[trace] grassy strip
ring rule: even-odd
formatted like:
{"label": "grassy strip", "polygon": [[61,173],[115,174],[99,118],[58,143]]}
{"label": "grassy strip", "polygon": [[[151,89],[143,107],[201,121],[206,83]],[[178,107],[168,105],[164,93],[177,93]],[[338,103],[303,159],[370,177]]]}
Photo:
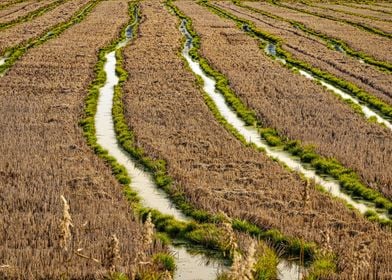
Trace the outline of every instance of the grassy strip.
{"label": "grassy strip", "polygon": [[368,6],[364,7],[360,7],[356,6],[351,3],[347,3],[343,2],[338,3],[339,5],[356,8],[359,8],[363,10],[368,10],[373,11],[390,15],[392,15],[392,12],[388,11],[383,9],[384,10],[375,9],[369,6],[369,4],[374,4],[372,5],[379,7],[386,8],[388,8],[380,4],[382,3],[370,2],[365,2],[367,1],[361,2],[359,0],[358,4],[368,4]]}
{"label": "grassy strip", "polygon": [[[79,122],[83,129],[83,134],[86,139],[87,143],[99,157],[103,159],[110,165],[113,174],[118,181],[123,187],[123,192],[126,198],[137,211],[134,211],[137,213],[143,209],[140,204],[140,199],[135,191],[132,190],[130,186],[131,180],[125,168],[119,164],[115,158],[109,155],[108,151],[102,148],[97,142],[95,123],[95,117],[96,113],[100,88],[103,87],[106,82],[106,75],[104,70],[104,66],[106,61],[106,54],[115,50],[118,43],[125,39],[125,30],[122,30],[119,38],[111,42],[107,47],[100,49],[98,56],[98,62],[95,67],[95,79],[91,84],[86,99],[84,113],[84,119]],[[160,253],[153,256],[154,263],[159,263],[167,270],[173,273],[175,268],[173,255]],[[149,275],[143,274],[143,279],[159,279],[160,275]],[[132,16],[136,7],[134,3],[129,3],[129,12]],[[113,277],[113,279],[127,279],[127,277],[121,274]]]}
{"label": "grassy strip", "polygon": [[[249,121],[246,121],[248,125],[256,124],[260,129],[261,136],[271,145],[281,147],[295,156],[299,157],[302,163],[308,163],[316,170],[318,174],[323,174],[331,176],[340,182],[340,186],[349,194],[359,196],[365,200],[375,203],[377,207],[385,209],[392,215],[392,202],[377,191],[369,188],[362,182],[357,174],[351,170],[345,167],[335,159],[322,157],[315,152],[313,147],[305,147],[298,141],[291,141],[284,138],[273,128],[262,128],[261,122],[256,119],[255,114],[248,113],[249,111],[232,90],[227,87],[222,93],[226,96],[229,96],[231,100],[235,100],[237,102],[228,102],[239,115],[241,118],[243,114]],[[236,18],[235,16],[221,10],[214,6],[204,2],[203,4],[217,13],[217,14],[236,21],[237,25],[241,28],[245,23],[248,27],[251,35],[257,37],[261,37],[266,40],[271,41],[277,45],[277,52],[279,49],[280,39],[272,35],[263,32],[255,28],[251,22]],[[379,219],[380,224],[392,226],[392,221],[384,219]],[[371,217],[371,220],[374,221],[376,216],[373,212],[369,212],[367,216]],[[218,79],[226,78],[219,74]],[[212,72],[206,69],[206,73],[211,74]],[[225,85],[229,85],[226,79]],[[201,63],[203,70],[205,66]]]}
{"label": "grassy strip", "polygon": [[[378,111],[387,118],[392,118],[392,106],[384,102],[378,98],[368,93],[352,83],[348,82],[329,73],[316,68],[305,62],[293,58],[289,52],[282,49],[282,39],[257,29],[252,22],[239,18],[214,6],[214,9],[219,9],[219,12],[223,14],[227,17],[235,21],[241,25],[245,24],[249,26],[249,33],[252,33],[258,37],[271,42],[276,45],[277,55],[285,59],[290,65],[308,71],[318,78],[324,80],[341,89],[349,93],[368,105],[370,107]],[[250,7],[250,10],[258,13],[259,10]],[[247,6],[239,5],[240,7],[248,8]],[[260,11],[264,16],[265,12]]]}
{"label": "grassy strip", "polygon": [[290,23],[293,26],[299,29],[308,34],[318,37],[322,39],[328,43],[331,49],[333,45],[337,45],[341,46],[344,51],[349,55],[356,58],[361,59],[368,64],[375,66],[379,69],[388,72],[392,72],[392,64],[388,62],[380,61],[369,55],[362,52],[351,49],[344,41],[328,36],[325,34],[312,29],[299,22],[274,15],[259,9],[248,6],[241,3],[241,0],[232,0],[235,4],[247,9],[266,16],[271,18]]}
{"label": "grassy strip", "polygon": [[[130,184],[131,180],[127,173],[126,169],[117,162],[115,158],[109,155],[97,142],[95,126],[95,117],[100,88],[106,83],[106,76],[104,70],[105,59],[106,54],[114,50],[117,44],[125,38],[124,31],[122,36],[107,47],[99,51],[99,61],[95,68],[96,78],[90,87],[89,93],[86,100],[85,117],[80,123],[83,129],[88,145],[93,149],[95,153],[106,161],[111,166],[113,174],[116,178],[124,187],[124,194],[133,207],[136,212],[144,221],[149,213],[151,214],[152,220],[158,231],[163,232],[172,238],[185,240],[192,244],[201,245],[207,249],[218,250],[223,257],[230,254],[228,240],[222,237],[226,235],[224,229],[217,227],[214,223],[206,224],[200,224],[193,221],[189,222],[182,222],[177,220],[172,216],[163,214],[156,210],[146,208],[142,207],[140,200],[136,192],[131,189]],[[121,96],[122,96],[121,88],[127,78],[127,74],[121,67],[123,59],[119,48],[116,52],[117,63],[116,68],[116,72],[119,77],[119,83],[115,88],[115,94],[113,112],[117,129],[122,128],[121,124],[126,125],[123,116]],[[175,268],[173,256],[161,253],[153,256],[154,262],[158,262],[163,265],[168,270],[172,272]],[[276,256],[270,252],[269,256],[264,256],[260,260],[261,263],[266,263],[269,257],[276,259]],[[130,13],[133,14],[136,10],[136,6],[131,4]],[[125,134],[128,130],[119,135],[119,139],[127,139]],[[139,23],[135,22],[132,28],[136,29]],[[269,273],[276,273],[276,266]],[[144,158],[153,164],[156,164],[151,160]],[[157,165],[162,164],[162,161],[158,161]],[[124,123],[118,122],[120,118]],[[262,270],[265,271],[265,266]],[[124,144],[126,142],[120,141]]]}
{"label": "grassy strip", "polygon": [[[383,21],[383,20],[374,16],[367,15],[355,13],[355,12],[346,11],[341,9],[338,9],[330,7],[324,7],[316,5],[315,5],[311,2],[305,2],[307,3],[302,3],[315,8],[320,8],[326,11],[332,11],[340,13],[342,13],[358,17],[365,18],[378,21]],[[351,6],[346,5],[349,7]],[[388,20],[389,22],[391,21],[389,20]]]}
{"label": "grassy strip", "polygon": [[[186,199],[184,194],[174,189],[172,185],[172,179],[167,175],[166,164],[163,160],[154,160],[146,156],[144,152],[141,148],[135,146],[134,136],[127,126],[123,112],[122,95],[121,90],[116,90],[115,95],[113,111],[115,126],[119,141],[123,148],[135,158],[153,174],[155,181],[158,186],[166,191],[174,202],[182,211],[196,220],[202,222],[210,222],[214,223],[222,221],[222,217],[218,215],[212,215],[202,210],[195,209]],[[250,234],[256,237],[268,240],[278,247],[286,248],[286,253],[295,256],[303,255],[307,261],[312,261],[317,256],[317,249],[315,243],[306,243],[298,239],[285,236],[275,230],[262,230],[258,227],[248,222],[236,219],[232,224],[233,228]],[[182,19],[187,19],[169,0],[166,5],[172,10]],[[225,121],[219,114],[216,108],[213,111],[220,121]],[[210,106],[213,106],[213,102],[209,99],[207,95],[203,95]],[[190,21],[187,21],[189,31],[194,34],[194,32],[190,26]],[[323,260],[329,262],[331,267],[335,267],[331,259],[325,260]],[[171,232],[172,225],[170,228],[165,230]],[[197,51],[192,53],[197,56]],[[232,127],[228,130],[235,130]],[[175,226],[173,230],[177,231]],[[184,234],[179,235],[184,237]],[[313,262],[315,265],[317,262]]]}
{"label": "grassy strip", "polygon": [[19,17],[11,21],[3,23],[0,23],[0,31],[20,23],[26,22],[38,17],[62,4],[69,0],[58,0],[56,1],[51,3],[38,9],[31,12],[24,16]]}
{"label": "grassy strip", "polygon": [[338,45],[349,55],[356,58],[361,59],[368,64],[375,66],[379,69],[388,73],[392,72],[392,64],[384,61],[380,61],[369,55],[360,51],[353,50],[347,43],[339,39],[331,37],[327,35],[307,27],[303,24],[299,22],[293,22],[292,20],[292,25],[307,33],[318,37],[324,40],[332,45]]}
{"label": "grassy strip", "polygon": [[21,44],[8,49],[5,52],[6,60],[4,64],[0,66],[0,75],[4,74],[5,71],[9,68],[22,56],[26,53],[28,49],[38,46],[49,40],[58,36],[64,31],[70,27],[82,21],[92,10],[101,0],[93,0],[83,7],[83,8],[76,12],[70,20],[66,22],[60,23],[55,26],[48,32],[44,35],[38,38],[33,38],[27,41],[27,43]]}
{"label": "grassy strip", "polygon": [[[308,243],[296,238],[289,238],[278,231],[273,229],[260,229],[260,227],[243,220],[235,219],[232,223],[232,227],[237,230],[244,232],[261,239],[267,240],[273,244],[278,248],[285,248],[285,254],[297,256],[304,255],[304,259],[310,263],[309,274],[309,279],[316,279],[323,275],[328,275],[336,271],[335,259],[333,255],[320,255],[315,243]],[[243,104],[235,95],[233,91],[229,88],[227,79],[221,74],[211,68],[205,59],[200,56],[198,52],[200,45],[200,38],[193,29],[191,19],[184,15],[172,2],[172,0],[167,0],[167,6],[182,20],[186,20],[186,28],[193,38],[193,47],[189,53],[194,60],[198,61],[205,72],[216,80],[216,85],[219,90],[223,90],[226,100],[230,100],[233,107],[237,105],[239,117],[243,116],[248,124],[255,124],[258,122],[255,117],[254,113],[246,108]],[[248,145],[243,136],[222,117],[212,99],[206,93],[202,93],[207,105],[218,121],[230,132],[245,145]],[[203,87],[203,83],[199,77],[198,82],[199,87]],[[260,279],[267,274],[259,273]]]}
{"label": "grassy strip", "polygon": [[[116,54],[117,61],[116,72],[119,78],[119,83],[114,90],[113,110],[112,111],[117,138],[123,148],[149,171],[153,174],[154,180],[157,186],[164,189],[179,208],[186,214],[194,218],[203,224],[194,221],[188,222],[177,221],[173,216],[163,214],[156,210],[145,208],[138,204],[136,208],[139,215],[144,219],[150,213],[157,230],[166,234],[172,239],[183,240],[192,244],[201,245],[207,249],[217,251],[221,253],[221,257],[230,256],[230,247],[229,240],[225,239],[226,231],[215,224],[223,221],[223,217],[215,217],[204,211],[197,210],[187,203],[184,195],[174,190],[171,185],[172,179],[167,175],[166,164],[163,160],[154,160],[147,157],[142,149],[135,146],[134,140],[134,136],[127,126],[124,114],[124,109],[122,99],[122,88],[124,83],[127,79],[127,72],[122,68],[123,60],[121,51],[117,49]],[[258,264],[255,269],[258,274],[276,275],[276,265],[264,266],[266,264],[275,263],[277,259],[276,255],[270,250],[266,252],[270,252],[264,255],[258,260]],[[131,192],[126,194],[130,201],[135,201],[135,194]],[[132,28],[137,29],[137,24]]]}
{"label": "grassy strip", "polygon": [[371,33],[374,34],[388,38],[392,38],[392,34],[387,33],[377,28],[366,25],[361,23],[355,22],[345,19],[339,19],[332,16],[311,12],[304,9],[297,8],[285,5],[281,1],[273,0],[271,2],[275,5],[297,11],[303,13],[315,16],[322,18],[345,23],[353,26],[360,29]]}

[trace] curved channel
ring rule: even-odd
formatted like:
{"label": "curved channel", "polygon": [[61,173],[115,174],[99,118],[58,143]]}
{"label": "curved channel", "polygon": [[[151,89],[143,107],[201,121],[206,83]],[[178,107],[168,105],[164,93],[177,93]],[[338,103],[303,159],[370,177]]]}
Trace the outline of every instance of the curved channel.
{"label": "curved channel", "polygon": [[389,219],[389,218],[385,210],[377,208],[373,202],[355,200],[341,190],[339,183],[331,177],[327,176],[320,177],[315,170],[302,163],[298,158],[294,157],[289,153],[270,146],[260,135],[256,127],[247,125],[226,102],[225,97],[216,88],[216,81],[212,78],[206,75],[197,61],[192,60],[189,52],[192,47],[193,38],[192,37],[186,28],[186,21],[183,19],[180,29],[186,38],[187,42],[184,46],[182,54],[195,74],[201,77],[204,83],[203,89],[215,103],[220,113],[228,123],[232,125],[249,143],[252,143],[265,150],[266,155],[283,163],[291,169],[297,171],[307,178],[314,180],[316,184],[322,186],[323,188],[334,196],[342,199],[363,214],[370,210],[377,212],[380,218]]}
{"label": "curved channel", "polygon": [[[182,53],[183,56],[188,63],[192,71],[203,79],[204,84],[203,89],[213,100],[222,116],[226,119],[226,121],[235,127],[241,135],[242,135],[250,142],[255,144],[260,147],[267,147],[257,132],[255,128],[246,126],[245,124],[227,104],[226,105],[225,99],[222,94],[215,89],[216,82],[205,74],[201,68],[200,64],[192,59],[189,54],[189,52],[193,46],[192,42],[194,40],[186,28],[186,20],[182,20],[180,27],[180,31],[182,32],[186,39]],[[298,265],[294,262],[289,262],[283,259],[281,259],[277,267],[278,279],[282,280],[297,279],[301,279],[305,268]]]}
{"label": "curved channel", "polygon": [[[106,149],[111,156],[115,157],[118,162],[125,167],[132,180],[131,187],[138,192],[144,206],[159,210],[161,213],[172,215],[177,219],[183,221],[189,220],[188,218],[172,205],[166,194],[156,186],[151,175],[143,170],[130,156],[127,152],[122,149],[116,138],[112,112],[114,92],[114,87],[118,84],[119,80],[115,70],[116,66],[116,61],[115,50],[106,54],[106,61],[104,66],[104,70],[106,74],[106,83],[99,91],[99,95],[96,115],[95,120],[97,142],[102,148]],[[216,279],[217,274],[221,271],[227,269],[221,260],[209,257],[207,260],[203,254],[192,253],[184,246],[181,245],[177,246],[170,246],[170,250],[173,251],[176,261],[176,271],[173,279],[178,279],[199,280],[204,279],[209,280]],[[116,50],[124,47],[133,35],[129,26],[126,30],[127,38],[116,46]]]}
{"label": "curved channel", "polygon": [[[376,111],[370,108],[363,104],[363,102],[344,91],[336,87],[324,80],[317,77],[311,73],[307,71],[300,69],[296,67],[291,68],[298,70],[301,75],[311,80],[315,80],[319,82],[327,89],[338,95],[345,100],[348,100],[359,106],[362,112],[367,119],[374,118],[378,123],[382,124],[388,128],[388,129],[392,130],[392,125],[391,121],[382,116]],[[276,55],[276,48],[274,44],[268,42],[264,50],[267,54],[273,57],[277,60],[286,65],[286,60]]]}

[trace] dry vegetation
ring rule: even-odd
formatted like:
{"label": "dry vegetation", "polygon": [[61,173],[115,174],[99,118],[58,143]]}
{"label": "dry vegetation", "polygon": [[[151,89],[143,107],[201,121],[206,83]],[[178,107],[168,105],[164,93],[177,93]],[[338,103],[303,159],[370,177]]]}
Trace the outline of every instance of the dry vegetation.
{"label": "dry vegetation", "polygon": [[122,193],[122,188],[106,165],[87,146],[78,122],[82,117],[87,88],[94,77],[94,67],[97,62],[98,50],[117,37],[121,28],[128,20],[127,1],[103,1],[83,22],[67,30],[59,37],[29,51],[0,81],[0,155],[0,279],[92,279],[99,279],[114,269],[128,273],[135,270],[137,252],[145,252],[148,257],[152,252],[163,249],[158,244],[146,249],[142,241],[146,231],[134,216]]}
{"label": "dry vegetation", "polygon": [[23,2],[23,0],[3,0],[2,2],[1,0],[0,9],[0,10],[4,9],[14,4],[19,2]]}
{"label": "dry vegetation", "polygon": [[[261,153],[243,145],[224,129],[215,119],[203,100],[202,93],[196,89],[196,78],[184,66],[184,62],[177,56],[182,37],[178,29],[178,19],[166,11],[163,5],[153,0],[141,2],[142,20],[138,39],[125,49],[125,68],[130,75],[124,87],[125,114],[130,128],[135,132],[137,144],[144,149],[149,156],[166,160],[169,175],[174,179],[174,188],[184,192],[188,200],[197,207],[217,214],[221,210],[232,216],[249,220],[264,228],[276,228],[287,234],[318,242],[325,249],[331,248],[339,257],[339,268],[342,272],[341,277],[346,280],[354,274],[359,279],[374,279],[372,275],[377,275],[378,279],[387,279],[392,277],[392,268],[389,263],[391,258],[392,244],[391,233],[383,231],[357,214],[348,210],[344,205],[317,191],[312,187],[307,190],[305,208],[303,201],[304,182]],[[195,21],[206,21],[208,26],[204,27],[208,32],[209,20],[208,12],[195,4],[181,1],[175,3],[193,17]],[[222,32],[228,32],[227,27],[219,19],[212,17],[214,26]],[[234,59],[231,67],[240,70],[242,66]],[[231,37],[234,46],[244,41]],[[357,251],[367,243],[367,252]],[[216,35],[217,46],[221,47],[220,37]],[[330,238],[322,238],[322,234],[330,236]],[[221,52],[227,54],[226,50],[222,48]],[[360,255],[355,257],[354,252]]]}
{"label": "dry vegetation", "polygon": [[35,1],[23,2],[14,6],[11,6],[11,7],[0,11],[0,24],[9,22],[26,15],[53,2],[57,1],[55,0],[47,0],[45,1]]}
{"label": "dry vegetation", "polygon": [[392,62],[391,52],[392,54],[392,44],[390,44],[390,39],[381,37],[359,29],[344,23],[322,18],[304,13],[298,12],[290,9],[269,4],[265,2],[243,2],[248,5],[291,20],[295,20],[304,24],[308,27],[334,38],[339,39],[347,43],[351,48],[368,54],[381,61]]}
{"label": "dry vegetation", "polygon": [[363,11],[366,12],[370,11],[374,11],[378,12],[382,14],[392,14],[392,5],[385,2],[379,2],[377,3],[372,4],[374,5],[368,4],[358,4],[360,3],[351,4],[350,7],[354,7],[358,8]]}
{"label": "dry vegetation", "polygon": [[[385,8],[381,8],[375,5],[362,5],[354,6],[331,4],[321,4],[316,6],[320,7],[336,10],[342,11],[359,15],[360,16],[368,17],[372,17],[376,19],[389,21],[389,24],[392,20],[392,11],[390,12],[391,14],[381,12],[386,10]],[[379,11],[375,10],[379,9]],[[371,8],[369,9],[366,8]]]}
{"label": "dry vegetation", "polygon": [[376,125],[367,122],[332,94],[309,80],[288,70],[266,56],[259,48],[257,41],[253,39],[235,27],[235,23],[221,18],[196,4],[181,1],[177,4],[194,20],[194,27],[201,37],[201,45],[202,55],[219,71],[227,76],[231,86],[245,103],[256,112],[260,120],[268,127],[273,127],[291,139],[301,140],[305,144],[314,145],[319,153],[327,157],[334,157],[348,167],[358,172],[364,180],[372,187],[378,189],[388,197],[392,198],[392,164],[390,160],[392,153],[392,136],[391,132]]}
{"label": "dry vegetation", "polygon": [[70,19],[74,13],[83,7],[83,5],[87,4],[90,0],[72,0],[74,1],[69,1],[52,10],[37,18],[30,21],[18,24],[10,28],[0,31],[0,55],[8,48],[10,48],[16,45],[22,44],[33,38],[37,37],[44,33],[57,24],[64,22]]}
{"label": "dry vegetation", "polygon": [[12,1],[2,1],[1,4],[5,6],[0,10],[0,15],[1,17],[5,17],[12,14],[25,9],[29,6],[32,5],[38,1],[32,0],[27,0],[29,1],[25,1],[18,3],[12,4]]}
{"label": "dry vegetation", "polygon": [[344,54],[329,49],[324,42],[305,33],[295,28],[287,22],[276,20],[234,5],[230,2],[219,1],[214,4],[227,10],[231,13],[237,16],[254,22],[257,28],[279,37],[284,40],[282,47],[289,52],[296,58],[343,79],[353,83],[386,102],[392,105],[392,81],[389,74],[379,71],[368,65],[360,63],[358,59],[351,58]]}
{"label": "dry vegetation", "polygon": [[349,10],[342,8],[343,13],[335,9],[324,9],[326,8],[312,6],[299,3],[294,4],[288,4],[287,6],[306,11],[315,14],[332,17],[338,20],[348,20],[354,23],[359,23],[371,27],[376,28],[386,33],[392,33],[392,24],[391,20],[392,16],[384,15],[384,18],[378,19],[369,18],[357,16],[346,12]]}

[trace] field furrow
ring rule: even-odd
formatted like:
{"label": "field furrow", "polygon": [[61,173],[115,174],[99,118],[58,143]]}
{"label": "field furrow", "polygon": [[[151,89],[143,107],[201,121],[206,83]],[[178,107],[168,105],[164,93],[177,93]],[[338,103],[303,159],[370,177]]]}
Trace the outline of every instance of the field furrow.
{"label": "field furrow", "polygon": [[338,22],[328,19],[322,18],[290,9],[274,5],[269,4],[265,2],[244,2],[246,5],[263,10],[290,20],[299,22],[314,30],[319,33],[325,34],[330,37],[346,42],[351,48],[371,56],[379,60],[391,63],[392,59],[391,55],[392,51],[392,44],[390,43],[390,39],[381,37],[340,22]]}
{"label": "field furrow", "polygon": [[0,11],[0,26],[2,26],[11,22],[15,22],[19,20],[19,19],[27,16],[31,13],[35,12],[37,10],[44,8],[49,5],[53,3],[58,2],[57,0],[45,0],[41,1],[33,1],[25,3],[20,3],[23,7],[15,7],[12,11],[4,10]]}
{"label": "field furrow", "polygon": [[310,36],[304,32],[295,28],[289,23],[270,18],[237,6],[229,2],[213,2],[218,7],[225,9],[236,16],[253,22],[257,28],[282,39],[282,48],[292,54],[294,58],[305,62],[317,68],[327,72],[356,85],[387,103],[392,105],[392,81],[389,74],[379,71],[368,65],[362,63],[357,59],[351,58],[342,53],[332,50],[322,41],[316,38]]}
{"label": "field furrow", "polygon": [[323,88],[301,76],[295,74],[273,61],[260,50],[257,41],[251,38],[236,28],[234,23],[206,13],[206,8],[197,8],[197,4],[191,5],[187,2],[180,2],[181,6],[187,3],[187,14],[194,20],[195,28],[202,38],[201,53],[219,71],[228,77],[231,86],[242,100],[246,104],[257,113],[258,117],[265,126],[275,128],[283,135],[291,139],[301,140],[305,145],[314,145],[317,152],[324,156],[335,158],[346,166],[356,171],[368,185],[379,190],[388,197],[392,197],[392,166],[390,159],[392,152],[392,136],[390,131],[365,121],[348,107],[334,96]]}
{"label": "field furrow", "polygon": [[[289,235],[321,243],[320,231],[330,231],[332,250],[339,255],[339,267],[342,271],[342,275],[349,276],[356,261],[352,259],[352,252],[365,242],[364,231],[373,242],[369,247],[372,255],[380,264],[379,274],[386,278],[392,275],[392,271],[388,267],[389,252],[385,248],[392,246],[388,233],[383,231],[349,210],[340,202],[334,200],[312,188],[310,193],[309,211],[303,211],[301,193],[305,185],[297,176],[289,172],[260,152],[243,145],[224,129],[216,120],[205,103],[195,78],[178,56],[182,38],[178,28],[178,19],[167,12],[162,5],[155,1],[145,1],[141,3],[142,22],[139,39],[125,49],[125,68],[129,74],[124,86],[125,117],[135,136],[137,145],[143,149],[147,155],[155,159],[165,159],[168,173],[173,179],[173,188],[184,193],[187,199],[198,208],[215,213],[222,210],[231,216],[249,220],[264,228],[276,228]],[[209,16],[205,11],[201,14],[195,3],[179,1],[174,3],[200,21],[208,20]],[[213,18],[213,22],[207,21],[223,32],[228,31],[219,19]],[[374,268],[370,268],[367,272],[361,271],[362,275],[368,275]],[[348,266],[343,265],[347,259]],[[350,234],[351,230],[357,234]]]}
{"label": "field furrow", "polygon": [[[376,3],[373,3],[375,4],[371,6],[373,7],[373,6],[377,7],[381,7],[389,9],[391,9],[391,13],[392,11],[392,4],[387,2],[380,2]],[[356,4],[359,5],[361,4]],[[363,5],[365,5],[364,3]],[[368,6],[367,4],[366,6]]]}
{"label": "field furrow", "polygon": [[0,10],[6,9],[7,8],[13,5],[15,5],[22,2],[27,2],[31,0],[5,0],[1,2],[0,6]]}
{"label": "field furrow", "polygon": [[288,3],[290,4],[285,4],[285,6],[308,13],[332,19],[343,22],[351,22],[355,24],[359,24],[368,27],[377,29],[387,34],[392,35],[392,15],[387,15],[383,18],[367,18],[363,16],[358,16],[349,12],[347,8],[340,11],[336,9],[320,7],[311,5],[307,5],[299,3]]}
{"label": "field furrow", "polygon": [[33,6],[39,3],[38,1],[32,0],[28,0],[20,3],[15,3],[17,4],[12,5],[12,3],[1,3],[5,6],[0,10],[0,15],[2,21],[3,19],[3,18],[13,14],[13,13],[17,13],[17,12],[26,10],[29,6]]}
{"label": "field furrow", "polygon": [[392,10],[388,12],[386,8],[385,8],[374,5],[358,4],[346,4],[342,5],[325,3],[317,3],[316,6],[328,9],[350,13],[365,17],[369,17],[380,20],[385,20],[391,22],[392,20]]}
{"label": "field furrow", "polygon": [[37,18],[27,22],[21,23],[10,28],[0,31],[0,55],[5,53],[7,49],[12,48],[18,45],[25,45],[28,41],[43,35],[56,25],[60,23],[68,21],[72,16],[86,4],[91,0],[74,0],[67,2]]}
{"label": "field furrow", "polygon": [[[0,151],[1,155],[0,168],[0,279],[100,279],[107,275],[107,260],[110,266],[109,244],[115,235],[119,239],[118,248],[121,259],[117,260],[120,270],[128,274],[135,266],[135,256],[142,248],[142,227],[135,219],[127,201],[123,198],[122,187],[115,179],[110,168],[99,159],[87,145],[82,130],[78,124],[82,117],[85,98],[88,88],[94,77],[94,70],[99,49],[107,45],[118,36],[121,29],[129,20],[127,1],[118,0],[101,2],[84,21],[65,31],[61,36],[29,51],[0,81]],[[62,194],[69,202],[72,221],[71,239],[66,239],[60,225],[63,214]],[[63,239],[68,241],[65,245],[67,251],[60,246]]]}

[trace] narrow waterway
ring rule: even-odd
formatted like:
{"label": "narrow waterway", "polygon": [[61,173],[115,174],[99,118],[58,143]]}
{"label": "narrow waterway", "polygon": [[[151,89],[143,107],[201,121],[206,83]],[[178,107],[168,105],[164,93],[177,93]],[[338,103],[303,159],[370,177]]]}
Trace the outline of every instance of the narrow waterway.
{"label": "narrow waterway", "polygon": [[[376,119],[378,123],[385,125],[388,129],[392,130],[392,124],[390,120],[385,118],[381,114],[365,105],[362,101],[350,94],[339,88],[334,86],[330,83],[317,77],[311,73],[307,71],[294,67],[292,68],[298,70],[301,75],[311,80],[315,80],[319,82],[327,89],[338,95],[345,100],[349,100],[355,104],[358,105],[365,117],[369,119],[370,118]],[[273,57],[277,60],[284,64],[288,63],[282,58],[277,56],[276,52],[276,48],[274,44],[266,42],[266,46],[264,50],[267,54]]]}
{"label": "narrow waterway", "polygon": [[[159,210],[163,214],[173,215],[176,219],[183,221],[189,220],[179,210],[174,207],[164,191],[160,190],[155,184],[153,179],[149,173],[148,173],[132,159],[128,153],[122,149],[116,138],[112,112],[114,92],[114,87],[118,84],[119,80],[116,74],[116,61],[115,50],[105,55],[106,61],[104,67],[107,79],[105,85],[100,89],[95,120],[97,143],[109,152],[119,163],[125,167],[131,179],[131,188],[137,191],[143,205],[144,206]],[[221,271],[226,269],[223,260],[206,257],[202,254],[191,252],[184,246],[169,246],[172,252],[173,250],[177,268],[173,279],[202,280],[216,279],[217,274]],[[127,39],[119,43],[116,49],[123,48],[132,36],[132,32],[127,28]]]}
{"label": "narrow waterway", "polygon": [[316,184],[322,186],[325,190],[329,192],[334,196],[338,197],[344,200],[362,213],[364,213],[369,210],[376,211],[381,218],[388,218],[384,210],[376,208],[374,203],[366,201],[355,200],[341,190],[338,182],[331,177],[325,176],[319,176],[314,169],[307,165],[302,163],[298,158],[294,157],[289,153],[271,146],[263,139],[258,131],[255,127],[247,125],[226,102],[225,98],[220,92],[216,90],[216,81],[204,73],[200,65],[197,61],[193,61],[189,54],[189,52],[192,47],[192,37],[187,30],[185,22],[184,20],[181,25],[181,30],[186,38],[187,42],[184,47],[182,54],[195,74],[201,77],[204,83],[203,89],[215,103],[220,113],[225,119],[230,124],[250,143],[252,143],[265,150],[266,155],[283,163],[291,169],[300,173],[306,177],[306,178],[314,180]]}
{"label": "narrow waterway", "polygon": [[[194,73],[202,78],[204,83],[204,90],[212,99],[216,105],[222,116],[242,134],[249,142],[254,143],[259,147],[267,148],[255,128],[247,126],[226,103],[225,99],[221,93],[215,90],[216,81],[205,74],[201,68],[199,62],[193,61],[189,54],[190,49],[192,49],[192,37],[186,29],[186,22],[182,21],[180,29],[186,38],[186,42],[183,49],[182,54],[188,63]],[[288,262],[284,260],[281,260],[277,267],[278,271],[278,279],[285,280],[302,278],[302,271],[305,270],[293,262]]]}

